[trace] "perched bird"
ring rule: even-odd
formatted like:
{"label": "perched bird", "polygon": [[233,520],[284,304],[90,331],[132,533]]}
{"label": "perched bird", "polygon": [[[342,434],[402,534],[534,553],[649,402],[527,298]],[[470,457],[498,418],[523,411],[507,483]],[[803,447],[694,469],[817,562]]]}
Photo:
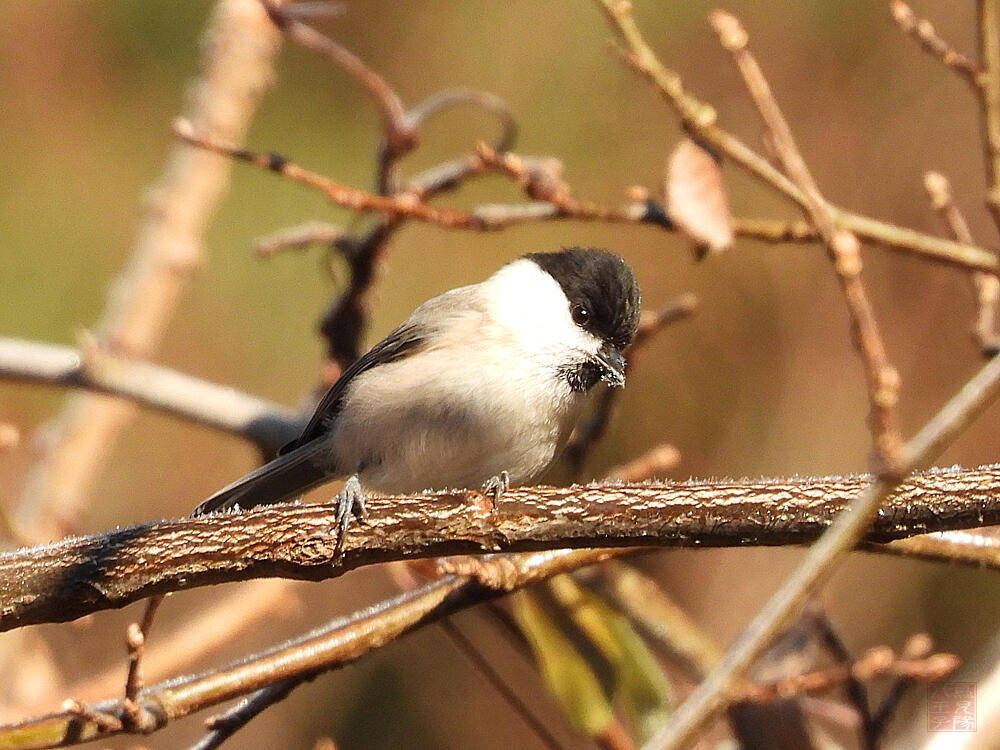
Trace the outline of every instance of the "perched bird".
{"label": "perched bird", "polygon": [[639,320],[640,292],[631,268],[619,256],[601,249],[570,248],[558,252],[529,254],[506,265],[483,282],[450,290],[420,305],[403,323],[343,372],[321,400],[301,435],[282,449],[278,457],[214,494],[195,509],[194,515],[235,507],[247,508],[290,500],[334,478],[349,477],[337,497],[338,559],[351,515],[364,516],[364,491],[393,494],[433,488],[482,486],[496,498],[511,484],[526,483],[541,474],[564,447],[590,390],[600,381],[619,388],[625,384],[623,349],[632,341]]}

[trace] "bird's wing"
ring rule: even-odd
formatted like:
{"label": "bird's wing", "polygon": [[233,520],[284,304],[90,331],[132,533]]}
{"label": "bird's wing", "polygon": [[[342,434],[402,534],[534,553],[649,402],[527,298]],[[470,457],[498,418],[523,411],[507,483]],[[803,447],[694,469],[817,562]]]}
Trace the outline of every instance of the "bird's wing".
{"label": "bird's wing", "polygon": [[365,354],[348,367],[320,400],[313,414],[300,436],[282,448],[279,454],[284,454],[325,435],[331,428],[340,410],[347,387],[356,376],[372,368],[410,356],[426,348],[430,339],[447,327],[457,311],[478,307],[478,284],[451,290],[422,304],[401,324]]}

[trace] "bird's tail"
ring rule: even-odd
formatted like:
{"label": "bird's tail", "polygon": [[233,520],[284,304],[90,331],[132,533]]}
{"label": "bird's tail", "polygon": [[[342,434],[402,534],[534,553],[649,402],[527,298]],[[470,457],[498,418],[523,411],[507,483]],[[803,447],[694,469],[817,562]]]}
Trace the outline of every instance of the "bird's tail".
{"label": "bird's tail", "polygon": [[242,477],[205,500],[191,514],[197,516],[238,506],[244,509],[290,500],[332,477],[323,467],[325,457],[320,455],[327,447],[316,441],[311,441],[284,454]]}

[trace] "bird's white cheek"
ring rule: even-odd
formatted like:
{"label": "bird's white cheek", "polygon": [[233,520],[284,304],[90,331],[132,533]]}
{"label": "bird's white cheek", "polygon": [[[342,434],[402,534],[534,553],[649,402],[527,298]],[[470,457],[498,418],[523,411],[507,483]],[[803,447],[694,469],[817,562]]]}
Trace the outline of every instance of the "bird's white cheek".
{"label": "bird's white cheek", "polygon": [[543,359],[550,363],[567,364],[595,354],[601,343],[596,338],[574,323],[571,316],[569,303],[558,283],[532,261],[522,259],[506,266],[485,282],[489,296],[489,318],[495,326],[502,330],[518,354],[534,359]]}

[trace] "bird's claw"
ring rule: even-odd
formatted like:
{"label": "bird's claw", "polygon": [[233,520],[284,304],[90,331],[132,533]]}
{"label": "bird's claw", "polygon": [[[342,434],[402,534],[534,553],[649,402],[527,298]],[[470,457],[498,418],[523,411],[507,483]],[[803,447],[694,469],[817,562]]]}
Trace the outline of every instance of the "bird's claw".
{"label": "bird's claw", "polygon": [[333,559],[333,565],[339,564],[343,556],[343,548],[347,529],[353,516],[360,521],[364,521],[365,511],[365,500],[358,476],[354,475],[347,480],[335,499],[336,508],[335,513],[337,539]]}
{"label": "bird's claw", "polygon": [[492,477],[483,484],[482,491],[491,501],[492,509],[496,511],[496,506],[499,500],[507,490],[510,484],[510,479],[508,471],[504,470],[497,475]]}

